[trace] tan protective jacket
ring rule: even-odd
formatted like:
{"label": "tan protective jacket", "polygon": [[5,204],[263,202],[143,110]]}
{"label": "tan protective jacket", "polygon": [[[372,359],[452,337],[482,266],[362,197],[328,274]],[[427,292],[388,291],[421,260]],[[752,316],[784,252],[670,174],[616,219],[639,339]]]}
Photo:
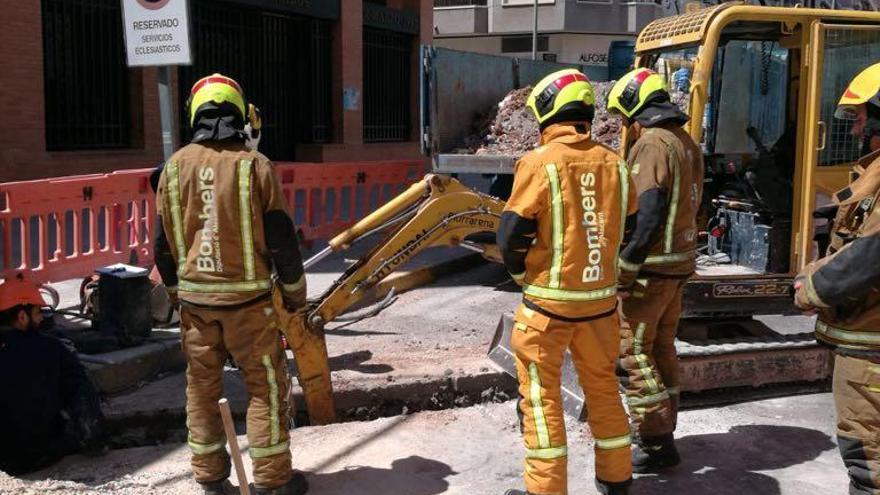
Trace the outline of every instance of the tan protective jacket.
{"label": "tan protective jacket", "polygon": [[525,304],[552,316],[568,318],[585,318],[605,313],[616,308],[617,258],[628,216],[636,212],[636,197],[624,163],[613,151],[591,140],[589,133],[579,134],[573,125],[558,124],[549,126],[542,134],[542,146],[527,154],[517,163],[512,194],[506,205],[498,235],[499,245],[507,267],[514,279],[522,284]]}
{"label": "tan protective jacket", "polygon": [[798,306],[819,308],[815,334],[819,340],[844,348],[861,350],[880,351],[880,209],[877,204],[880,193],[880,153],[875,153],[861,160],[855,169],[859,179],[835,194],[834,201],[839,205],[829,255],[808,265],[798,277],[803,277],[804,289],[796,294]]}
{"label": "tan protective jacket", "polygon": [[628,163],[631,175],[639,197],[639,212],[637,226],[631,241],[621,253],[622,279],[634,279],[636,275],[686,277],[695,271],[695,251],[698,230],[696,220],[702,196],[704,172],[703,160],[701,150],[686,131],[676,125],[644,129],[629,154]]}
{"label": "tan protective jacket", "polygon": [[206,142],[185,146],[169,159],[162,174],[157,195],[157,206],[177,267],[179,298],[184,301],[199,305],[216,306],[241,304],[266,294],[271,290],[272,261],[265,240],[263,214],[275,210],[286,211],[285,199],[270,162],[265,156],[237,144],[231,146],[216,142]]}

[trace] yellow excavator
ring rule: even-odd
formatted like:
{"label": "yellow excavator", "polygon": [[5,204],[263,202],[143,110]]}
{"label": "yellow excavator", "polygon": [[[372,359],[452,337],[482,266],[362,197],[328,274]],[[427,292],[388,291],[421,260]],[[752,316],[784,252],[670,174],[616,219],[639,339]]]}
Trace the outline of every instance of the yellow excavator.
{"label": "yellow excavator", "polygon": [[[860,70],[880,60],[880,13],[758,6],[729,2],[714,7],[689,9],[684,14],[655,20],[640,33],[636,46],[636,67],[649,67],[667,77],[679,103],[688,109],[690,120],[686,128],[703,149],[706,166],[704,202],[699,217],[703,226],[697,274],[688,284],[685,295],[686,318],[737,318],[793,312],[788,292],[793,275],[823,249],[823,219],[813,214],[817,206],[828,202],[832,192],[847,184],[851,164],[860,156],[860,145],[849,133],[845,123],[833,119],[835,105],[847,82]],[[347,270],[344,275],[303,313],[287,316],[285,333],[294,352],[312,424],[334,422],[335,414],[323,327],[360,299],[374,285],[427,246],[457,245],[483,253],[489,260],[500,261],[493,239],[504,201],[470,188],[446,174],[511,174],[517,157],[451,153],[461,145],[475,114],[500,101],[509,90],[531,83],[560,65],[548,64],[545,71],[525,66],[519,72],[505,67],[517,61],[425,47],[422,89],[424,150],[431,156],[435,172],[333,239],[327,249],[308,261],[310,265],[329,253],[343,251],[371,234],[384,234],[384,241]],[[814,345],[809,331],[797,336],[746,335],[739,341],[707,346],[682,359],[694,365],[683,376],[685,391],[778,382],[822,380],[831,369],[827,351]],[[511,372],[508,325],[501,324],[489,355],[503,370]],[[566,409],[578,415],[583,397],[566,397]],[[488,86],[484,80],[487,67],[501,67]],[[627,152],[625,128],[620,152]]]}

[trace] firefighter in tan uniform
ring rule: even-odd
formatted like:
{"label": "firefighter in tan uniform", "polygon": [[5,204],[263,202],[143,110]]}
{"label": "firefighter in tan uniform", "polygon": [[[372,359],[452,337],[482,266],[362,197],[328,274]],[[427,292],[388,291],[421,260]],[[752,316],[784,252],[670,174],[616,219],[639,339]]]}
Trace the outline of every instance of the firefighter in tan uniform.
{"label": "firefighter in tan uniform", "polygon": [[685,283],[695,270],[696,217],[701,200],[704,170],[701,151],[682,127],[689,119],[671,102],[664,79],[651,70],[642,68],[624,75],[610,90],[608,100],[609,111],[620,114],[636,139],[628,157],[628,165],[638,196],[638,221],[632,237],[620,254],[620,285],[627,297],[622,301],[623,319],[621,357],[627,401],[636,436],[636,444],[633,450],[633,470],[641,473],[678,464],[680,459],[674,444],[673,433],[676,426],[678,402],[678,362],[674,343],[682,307],[682,294]]}
{"label": "firefighter in tan uniform", "polygon": [[156,201],[161,224],[155,245],[157,266],[173,300],[180,300],[182,345],[187,359],[187,421],[194,476],[207,494],[220,494],[229,489],[230,460],[225,448],[226,440],[217,403],[222,396],[224,363],[230,354],[242,371],[248,392],[247,431],[257,494],[285,495],[306,493],[306,478],[292,470],[289,443],[287,405],[289,378],[285,355],[280,344],[278,318],[271,301],[274,274],[286,308],[293,311],[305,306],[305,280],[292,222],[286,212],[285,200],[269,159],[247,147],[244,130],[246,115],[243,92],[235,80],[216,74],[197,81],[192,90],[188,107],[194,134],[193,142],[176,153],[168,160],[160,178]]}
{"label": "firefighter in tan uniform", "polygon": [[833,390],[838,418],[838,445],[850,478],[850,495],[880,495],[880,366],[880,206],[880,140],[870,129],[870,114],[880,114],[880,63],[863,71],[851,82],[839,103],[837,117],[853,120],[852,134],[862,140],[870,154],[860,160],[855,169],[858,178],[849,186],[835,194],[834,201],[839,207],[833,226],[834,230],[828,256],[810,264],[798,275],[795,282],[797,306],[805,310],[818,312],[816,335],[818,340],[835,348]]}
{"label": "firefighter in tan uniform", "polygon": [[[517,162],[512,194],[504,210],[497,238],[508,271],[523,288],[523,301],[516,313],[511,345],[515,352],[521,400],[518,404],[526,451],[524,480],[528,494],[567,494],[567,444],[561,397],[561,371],[565,350],[570,349],[586,397],[589,425],[595,438],[596,484],[602,494],[626,494],[631,480],[629,424],[619,395],[614,369],[620,343],[617,307],[617,255],[628,219],[634,219],[635,199],[624,162],[611,150],[589,139],[594,109],[593,88],[585,76],[576,70],[565,70],[547,76],[535,88],[527,101],[540,123],[542,145]],[[524,494],[518,490],[508,490],[507,495]]]}

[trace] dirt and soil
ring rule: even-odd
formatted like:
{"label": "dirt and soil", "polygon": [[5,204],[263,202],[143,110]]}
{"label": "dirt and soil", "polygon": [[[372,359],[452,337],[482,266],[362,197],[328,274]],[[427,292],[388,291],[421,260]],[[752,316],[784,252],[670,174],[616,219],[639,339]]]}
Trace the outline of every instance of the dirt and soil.
{"label": "dirt and soil", "polygon": [[[531,112],[525,104],[532,89],[532,85],[512,91],[494,107],[475,121],[473,134],[466,139],[466,148],[468,153],[480,155],[508,155],[520,157],[537,146],[540,138],[538,124]],[[615,150],[620,148],[621,119],[607,112],[607,95],[615,81],[593,83],[594,93],[596,101],[594,119],[592,125],[592,135],[595,140]],[[687,113],[688,98],[686,93],[676,92],[672,96],[673,101],[679,105]]]}

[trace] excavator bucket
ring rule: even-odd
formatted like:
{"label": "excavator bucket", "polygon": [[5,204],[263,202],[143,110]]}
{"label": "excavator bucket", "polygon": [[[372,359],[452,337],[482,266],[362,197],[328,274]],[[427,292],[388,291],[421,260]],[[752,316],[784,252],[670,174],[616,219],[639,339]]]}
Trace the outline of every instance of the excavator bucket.
{"label": "excavator bucket", "polygon": [[332,423],[336,421],[336,416],[326,343],[323,331],[317,332],[311,331],[308,326],[303,313],[291,313],[285,310],[280,303],[280,298],[276,298],[275,305],[280,315],[281,329],[294,355],[298,373],[298,380],[303,391],[311,425],[323,425]]}
{"label": "excavator bucket", "polygon": [[[514,323],[513,314],[506,314],[501,317],[494,336],[490,345],[488,356],[496,368],[517,379],[515,356],[510,344]],[[563,364],[561,385],[563,407],[564,413],[583,421],[586,417],[586,411],[583,392],[570,353],[566,351]]]}

